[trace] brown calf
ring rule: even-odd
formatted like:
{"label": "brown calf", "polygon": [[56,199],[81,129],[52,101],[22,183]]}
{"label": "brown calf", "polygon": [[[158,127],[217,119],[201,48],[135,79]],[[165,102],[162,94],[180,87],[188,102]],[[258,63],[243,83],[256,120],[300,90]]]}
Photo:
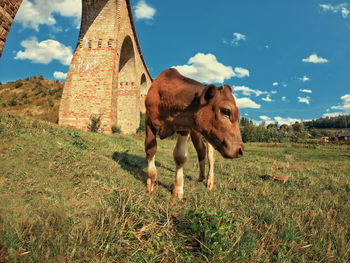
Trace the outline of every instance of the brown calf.
{"label": "brown calf", "polygon": [[147,188],[148,192],[152,192],[154,188],[157,178],[157,171],[155,165],[155,156],[157,149],[156,133],[163,139],[177,132],[178,138],[173,154],[176,165],[176,179],[173,191],[173,195],[183,199],[183,166],[187,158],[187,141],[190,136],[197,153],[200,166],[200,172],[199,181],[204,180],[206,148],[202,140],[202,134],[208,142],[207,146],[209,162],[210,166],[207,184],[207,189],[212,190],[214,182],[214,148],[220,152],[224,158],[238,158],[243,155],[244,149],[239,128],[239,121],[240,115],[230,86],[226,85],[218,87],[211,85],[206,86],[198,82],[182,76],[175,68],[164,70],[153,83],[148,92],[145,103],[146,105],[146,128],[145,149],[148,161],[148,171]]}

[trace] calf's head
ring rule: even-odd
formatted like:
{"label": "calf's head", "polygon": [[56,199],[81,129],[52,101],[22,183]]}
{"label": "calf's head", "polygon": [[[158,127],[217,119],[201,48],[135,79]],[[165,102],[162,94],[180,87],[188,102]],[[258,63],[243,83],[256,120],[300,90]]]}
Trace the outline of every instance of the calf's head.
{"label": "calf's head", "polygon": [[200,105],[198,110],[195,114],[195,118],[197,129],[221,154],[225,158],[238,158],[242,156],[244,152],[244,148],[239,127],[240,114],[230,87],[231,86],[225,85],[218,87],[212,85],[208,85],[200,96]]}

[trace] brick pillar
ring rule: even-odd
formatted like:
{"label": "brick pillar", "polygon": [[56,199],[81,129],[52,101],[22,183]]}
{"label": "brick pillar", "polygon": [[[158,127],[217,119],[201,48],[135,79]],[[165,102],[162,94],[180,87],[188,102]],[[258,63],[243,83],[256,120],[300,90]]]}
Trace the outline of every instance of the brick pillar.
{"label": "brick pillar", "polygon": [[118,115],[118,121],[117,123],[123,133],[130,134],[136,133],[137,128],[139,127],[139,123],[140,105],[139,103],[140,99],[140,91],[138,86],[136,86],[134,82],[126,82],[120,82],[120,84],[117,92],[118,100],[118,109],[117,107]]}
{"label": "brick pillar", "polygon": [[91,120],[91,115],[101,116],[101,131],[107,133],[111,133],[112,115],[112,109],[111,105],[113,76],[117,51],[117,33],[115,29],[117,14],[117,0],[83,0],[83,6],[82,21],[78,44],[73,57],[66,81],[59,111],[59,124],[67,126],[72,126],[81,129],[86,130]]}

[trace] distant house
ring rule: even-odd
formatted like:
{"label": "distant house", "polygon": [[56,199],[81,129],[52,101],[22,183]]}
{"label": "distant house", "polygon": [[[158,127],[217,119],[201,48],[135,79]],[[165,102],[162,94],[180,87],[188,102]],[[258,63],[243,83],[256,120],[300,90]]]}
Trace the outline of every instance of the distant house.
{"label": "distant house", "polygon": [[350,139],[350,131],[345,131],[343,130],[336,133],[336,139],[340,141],[349,141]]}
{"label": "distant house", "polygon": [[315,138],[320,140],[324,142],[329,142],[330,141],[330,137],[320,134],[321,135],[316,135]]}

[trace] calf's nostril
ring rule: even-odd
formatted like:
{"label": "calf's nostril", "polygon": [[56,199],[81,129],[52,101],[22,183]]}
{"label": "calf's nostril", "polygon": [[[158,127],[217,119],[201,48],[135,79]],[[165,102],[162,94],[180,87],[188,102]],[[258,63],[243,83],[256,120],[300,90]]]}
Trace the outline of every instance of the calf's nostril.
{"label": "calf's nostril", "polygon": [[242,148],[239,148],[238,153],[239,156],[243,156],[244,153],[243,152]]}

